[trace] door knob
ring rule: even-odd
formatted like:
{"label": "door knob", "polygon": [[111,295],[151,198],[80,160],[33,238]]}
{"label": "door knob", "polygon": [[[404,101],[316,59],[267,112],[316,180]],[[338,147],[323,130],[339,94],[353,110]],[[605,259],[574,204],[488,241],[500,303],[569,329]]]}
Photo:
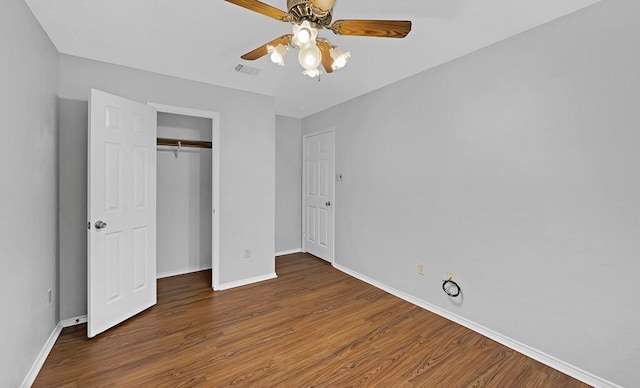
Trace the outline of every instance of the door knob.
{"label": "door knob", "polygon": [[324,204],[328,207],[331,206],[331,202],[329,201],[328,201]]}
{"label": "door knob", "polygon": [[98,231],[99,230],[103,229],[107,227],[107,223],[106,223],[102,221],[98,221],[95,223],[95,227]]}

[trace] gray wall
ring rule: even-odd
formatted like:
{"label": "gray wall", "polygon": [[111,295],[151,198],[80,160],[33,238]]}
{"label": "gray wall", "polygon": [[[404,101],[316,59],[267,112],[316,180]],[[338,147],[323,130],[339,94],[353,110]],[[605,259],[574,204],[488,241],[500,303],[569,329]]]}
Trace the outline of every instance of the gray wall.
{"label": "gray wall", "polygon": [[[15,387],[20,385],[58,322],[57,309],[57,105],[56,100],[57,52],[23,1],[19,0],[4,0],[0,8],[0,112],[2,123],[0,131],[3,147],[0,157],[0,233],[0,309],[2,316],[0,323],[0,387]],[[48,303],[48,289],[52,290],[52,304]]]}
{"label": "gray wall", "polygon": [[[221,149],[220,184],[220,283],[228,283],[274,273],[275,199],[275,124],[274,99],[270,97],[209,85],[60,54],[59,93],[61,99],[87,101],[90,88],[95,88],[141,102],[152,102],[195,109],[220,112]],[[62,110],[61,117],[66,117],[63,133],[76,133],[78,143],[85,140],[87,127],[86,116],[75,110],[67,111]],[[59,280],[75,293],[86,293],[86,272],[73,271],[61,272]],[[62,247],[69,244],[68,252],[81,252],[85,245],[86,232],[82,230],[60,243]],[[61,209],[64,205],[72,214],[64,215],[74,219],[86,218],[86,206],[66,204],[66,195],[61,192]],[[60,319],[86,314],[86,305],[70,298],[74,305],[61,304],[61,310],[68,313]],[[60,258],[70,267],[79,268],[86,265],[86,255]],[[79,172],[74,178],[77,188],[86,186],[86,176]],[[72,159],[76,162],[81,159],[86,151],[78,149]],[[245,248],[252,250],[252,258],[244,259]],[[67,163],[61,162],[60,170],[68,168]],[[69,104],[62,104],[60,108],[65,109]]]}
{"label": "gray wall", "polygon": [[[157,272],[159,276],[171,275],[211,268],[212,263],[212,149],[206,149],[183,147],[176,156],[176,147],[158,147],[157,158]],[[158,112],[158,137],[212,141],[212,119],[194,117]]]}
{"label": "gray wall", "polygon": [[87,267],[87,231],[86,227],[87,219],[87,149],[88,135],[87,131],[88,115],[88,103],[84,101],[59,99],[59,263],[60,282],[59,287],[60,316],[62,320],[80,316],[86,314],[87,304],[87,291],[86,287]]}
{"label": "gray wall", "polygon": [[[613,382],[634,387],[640,379],[639,299],[640,295],[640,151],[640,3],[633,0],[608,0],[556,21],[310,117],[303,120],[303,133],[336,127],[336,170],[345,174],[345,180],[336,184],[336,262],[346,267]],[[439,287],[449,271],[454,272],[465,296],[460,304],[452,303]],[[425,262],[426,276],[415,274],[418,262]]]}
{"label": "gray wall", "polygon": [[276,212],[275,245],[276,252],[283,252],[301,249],[301,233],[302,223],[301,218],[302,198],[301,187],[302,165],[302,120],[283,116],[276,116]]}

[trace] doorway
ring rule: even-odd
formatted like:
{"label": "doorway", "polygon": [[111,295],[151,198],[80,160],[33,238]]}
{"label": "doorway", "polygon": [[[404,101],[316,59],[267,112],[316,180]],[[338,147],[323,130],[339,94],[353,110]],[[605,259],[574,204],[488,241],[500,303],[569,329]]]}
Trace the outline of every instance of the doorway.
{"label": "doorway", "polygon": [[[212,142],[219,139],[219,119],[216,113],[141,103],[92,89],[89,104],[88,161],[88,214],[87,233],[88,305],[87,334],[90,338],[156,304],[157,231],[157,144],[164,144],[165,139],[157,138],[157,112],[174,115],[204,117],[211,130],[202,135],[210,135]],[[209,176],[205,181],[212,189],[204,191],[210,205],[211,217],[204,217],[208,222],[211,238],[207,239],[211,249],[209,256],[212,264],[212,289],[216,289],[219,282],[219,224],[218,220],[219,188],[219,142],[215,142],[216,147],[206,156]],[[168,195],[176,195],[176,186],[170,182],[161,188],[172,191]],[[178,138],[169,140],[176,140],[177,146],[175,157],[179,155],[181,142]],[[167,116],[167,122],[176,121],[185,119]],[[173,236],[180,227],[168,232]],[[193,141],[185,140],[185,145]],[[199,224],[195,229],[202,229]]]}
{"label": "doorway", "polygon": [[[157,153],[157,278],[161,278],[212,269],[212,235],[211,231],[212,217],[212,161],[211,148],[207,148],[212,136],[212,119],[161,112],[157,112],[157,138],[162,139],[184,139],[177,144],[164,145],[158,144]],[[194,146],[185,146],[186,141],[194,141]],[[197,142],[203,142],[204,146],[197,146]]]}
{"label": "doorway", "polygon": [[[148,103],[158,111],[158,137],[183,138],[193,140],[209,140],[213,143],[210,151],[192,150],[186,148],[165,148],[165,152],[158,152],[158,171],[159,175],[164,171],[172,170],[170,176],[178,176],[180,171],[188,173],[189,177],[182,176],[179,182],[173,182],[165,177],[158,176],[158,223],[165,222],[158,230],[158,256],[159,264],[167,265],[165,273],[162,267],[158,267],[158,277],[212,268],[212,288],[217,291],[220,285],[219,268],[219,202],[220,146],[219,113],[152,103]],[[188,252],[182,252],[182,260],[171,256],[178,253],[172,247],[171,252],[160,252],[165,244],[159,240],[165,235],[169,236],[174,232],[178,234],[168,238],[179,241],[178,248]],[[171,225],[172,219],[181,210],[188,212],[180,216],[180,223],[189,230],[180,230],[179,225]],[[210,230],[210,247],[206,247],[207,236],[202,234]],[[173,208],[160,209],[161,200],[163,204],[174,204]],[[161,194],[161,185],[170,192]],[[196,215],[198,209],[209,213]],[[196,191],[196,185],[205,190]],[[210,176],[202,175],[210,172]],[[211,256],[205,256],[209,251]]]}

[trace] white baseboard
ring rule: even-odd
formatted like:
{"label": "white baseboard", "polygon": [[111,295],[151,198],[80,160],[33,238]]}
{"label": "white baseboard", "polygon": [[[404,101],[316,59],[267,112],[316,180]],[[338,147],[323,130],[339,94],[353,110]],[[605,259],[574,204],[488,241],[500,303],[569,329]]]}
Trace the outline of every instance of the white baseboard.
{"label": "white baseboard", "polygon": [[277,278],[277,273],[273,273],[269,274],[250,278],[232,282],[220,284],[214,291],[220,291],[247,285]]}
{"label": "white baseboard", "polygon": [[175,276],[196,272],[213,269],[211,265],[206,265],[204,266],[199,266],[186,268],[178,270],[170,271],[165,272],[157,274],[157,279],[165,278]]}
{"label": "white baseboard", "polygon": [[20,387],[23,388],[29,388],[34,382],[40,370],[44,364],[49,354],[61,332],[63,327],[59,322],[53,330],[42,349],[22,383]]}
{"label": "white baseboard", "polygon": [[298,248],[294,249],[288,250],[283,251],[275,252],[275,257],[280,256],[292,254],[299,253],[303,252],[302,248]]}
{"label": "white baseboard", "polygon": [[402,299],[417,306],[425,309],[463,326],[544,364],[594,387],[611,388],[622,388],[622,387],[565,362],[531,347],[494,331],[467,319],[457,315],[377,281],[369,277],[335,263],[332,265],[337,269],[351,276]]}
{"label": "white baseboard", "polygon": [[60,325],[64,328],[73,326],[78,325],[84,323],[86,323],[88,318],[86,314],[81,316],[75,317],[60,321]]}
{"label": "white baseboard", "polygon": [[87,322],[87,315],[77,317],[68,319],[59,322],[55,327],[32,366],[25,378],[20,386],[22,388],[28,388],[32,385],[45,362],[56,341],[61,333],[62,329],[68,327]]}

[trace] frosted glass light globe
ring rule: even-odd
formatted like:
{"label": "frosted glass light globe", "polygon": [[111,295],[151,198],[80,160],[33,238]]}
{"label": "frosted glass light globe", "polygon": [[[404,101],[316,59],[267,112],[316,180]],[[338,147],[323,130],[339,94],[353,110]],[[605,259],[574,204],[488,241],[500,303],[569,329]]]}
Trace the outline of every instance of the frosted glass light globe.
{"label": "frosted glass light globe", "polygon": [[314,27],[311,24],[308,20],[306,20],[299,24],[294,24],[292,28],[293,32],[292,45],[295,47],[301,48],[305,47],[309,45],[314,45],[316,39],[318,35],[318,30]]}
{"label": "frosted glass light globe", "polygon": [[276,47],[268,45],[267,48],[268,53],[271,54],[270,58],[272,62],[281,66],[285,66],[284,59],[285,55],[286,55],[288,50],[287,46],[281,45],[283,44],[278,44]]}
{"label": "frosted glass light globe", "polygon": [[311,45],[311,46],[300,49],[298,56],[299,62],[302,67],[307,70],[311,70],[316,69],[319,65],[321,61],[321,52],[319,48],[315,45]]}
{"label": "frosted glass light globe", "polygon": [[317,69],[308,70],[308,69],[303,71],[303,74],[311,78],[319,78],[320,74],[320,70],[316,68]]}
{"label": "frosted glass light globe", "polygon": [[351,56],[350,52],[343,53],[339,47],[333,47],[330,51],[330,55],[333,60],[332,67],[334,71],[342,68],[346,65],[349,60]]}
{"label": "frosted glass light globe", "polygon": [[306,28],[303,28],[299,30],[297,34],[297,38],[301,45],[306,45],[309,41],[311,37],[311,35],[310,31]]}

